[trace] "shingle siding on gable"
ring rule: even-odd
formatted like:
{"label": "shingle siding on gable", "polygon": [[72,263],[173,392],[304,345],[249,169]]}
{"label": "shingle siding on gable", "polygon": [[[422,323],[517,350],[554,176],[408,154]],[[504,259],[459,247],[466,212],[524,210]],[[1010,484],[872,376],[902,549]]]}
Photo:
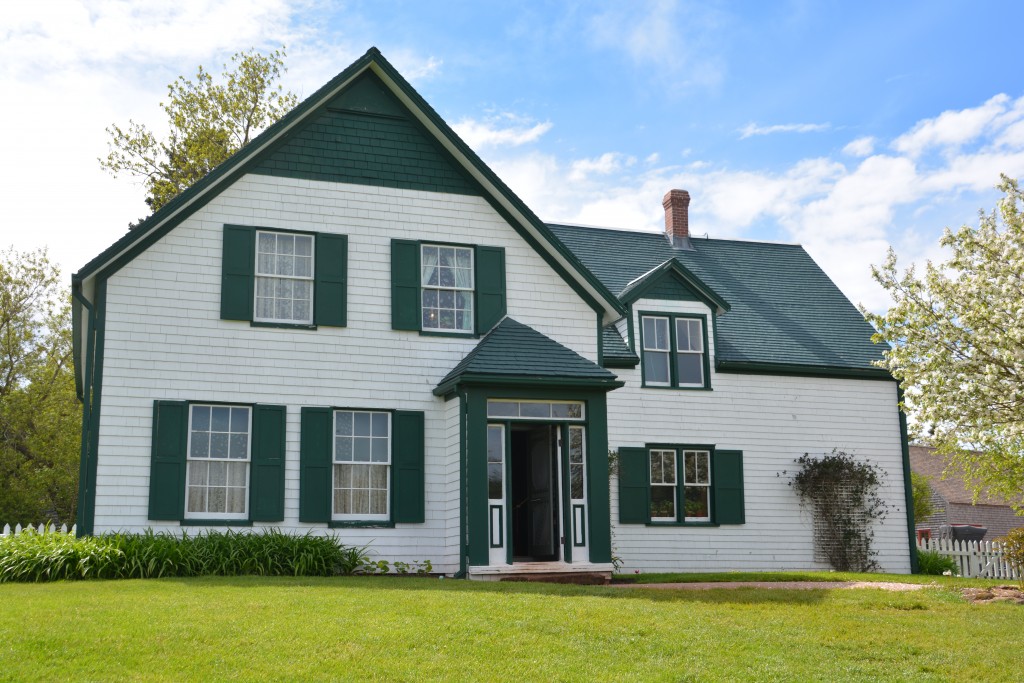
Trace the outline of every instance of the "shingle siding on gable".
{"label": "shingle siding on gable", "polygon": [[[458,403],[432,396],[431,390],[478,341],[474,338],[430,337],[390,329],[389,242],[394,237],[503,246],[506,250],[508,313],[592,361],[596,361],[595,313],[482,198],[248,175],[123,268],[109,282],[105,371],[97,480],[95,532],[146,528],[150,430],[153,399],[209,400],[288,405],[284,529],[306,530],[298,524],[299,407],[309,405],[426,411],[426,523],[402,530],[346,529],[346,542],[371,542],[381,557],[410,561],[430,558],[439,572],[458,569]],[[302,330],[255,328],[246,323],[219,320],[221,242],[225,223],[349,234],[349,327]]]}

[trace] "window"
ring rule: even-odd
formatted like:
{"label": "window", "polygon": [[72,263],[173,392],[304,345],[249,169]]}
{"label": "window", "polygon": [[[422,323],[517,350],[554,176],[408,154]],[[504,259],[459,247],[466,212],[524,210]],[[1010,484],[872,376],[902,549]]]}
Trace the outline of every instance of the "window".
{"label": "window", "polygon": [[584,406],[583,402],[565,401],[527,401],[505,400],[488,400],[487,405],[487,414],[488,418],[525,419],[583,420],[584,416]]}
{"label": "window", "polygon": [[676,521],[676,491],[677,487],[676,470],[676,450],[651,450],[650,455],[650,517],[652,521]]}
{"label": "window", "polygon": [[313,324],[313,301],[314,237],[310,235],[257,231],[255,275],[255,320],[261,322],[278,322],[298,324]]}
{"label": "window", "polygon": [[474,329],[474,289],[473,248],[430,245],[424,244],[421,248],[422,331],[454,331],[471,333]]}
{"label": "window", "polygon": [[391,414],[387,412],[336,410],[334,415],[333,498],[332,517],[338,520],[388,520],[390,512]]}
{"label": "window", "polygon": [[641,315],[641,338],[643,374],[643,385],[650,387],[709,388],[708,378],[709,360],[706,345],[705,317],[688,315]]}
{"label": "window", "polygon": [[185,518],[223,519],[245,519],[248,515],[248,490],[250,455],[251,410],[248,406],[190,405],[189,421]]}
{"label": "window", "polygon": [[710,453],[706,451],[684,451],[684,485],[683,508],[686,521],[710,521]]}

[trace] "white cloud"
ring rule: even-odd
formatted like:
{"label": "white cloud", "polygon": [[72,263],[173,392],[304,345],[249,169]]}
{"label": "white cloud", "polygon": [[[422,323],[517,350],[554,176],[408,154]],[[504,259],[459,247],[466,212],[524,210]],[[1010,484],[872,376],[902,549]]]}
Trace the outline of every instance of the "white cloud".
{"label": "white cloud", "polygon": [[871,155],[874,151],[875,142],[875,138],[871,136],[864,136],[856,139],[847,144],[842,151],[846,155],[857,157],[863,157]]}
{"label": "white cloud", "polygon": [[[1005,94],[998,94],[979,107],[946,111],[936,117],[918,122],[911,130],[895,139],[892,144],[893,150],[913,156],[917,156],[934,147],[958,147],[976,139],[988,130],[993,124],[1002,119],[1004,123],[1008,123],[1002,115],[1007,114],[1010,98]],[[1011,111],[1020,109],[1014,107]]]}
{"label": "white cloud", "polygon": [[750,123],[737,131],[741,133],[740,139],[745,139],[754,136],[759,136],[780,133],[797,133],[820,132],[830,129],[830,124],[826,123],[820,124],[810,124],[806,123],[792,124],[780,124],[765,126],[760,126],[754,123]]}
{"label": "white cloud", "polygon": [[606,175],[632,165],[636,162],[636,158],[615,152],[608,152],[592,159],[582,159],[572,162],[568,178],[572,181],[579,181],[591,175]]}
{"label": "white cloud", "polygon": [[470,147],[476,150],[483,147],[510,146],[515,147],[536,141],[552,128],[553,124],[549,122],[532,123],[511,114],[505,114],[486,120],[480,120],[465,118],[453,124],[452,128]]}
{"label": "white cloud", "polygon": [[659,153],[655,152],[648,155],[645,159],[645,163],[650,164],[656,164],[660,159]]}

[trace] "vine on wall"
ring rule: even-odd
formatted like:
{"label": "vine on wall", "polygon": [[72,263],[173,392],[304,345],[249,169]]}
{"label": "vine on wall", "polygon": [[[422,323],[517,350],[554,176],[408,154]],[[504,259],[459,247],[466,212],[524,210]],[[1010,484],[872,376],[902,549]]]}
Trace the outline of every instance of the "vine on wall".
{"label": "vine on wall", "polygon": [[887,513],[887,504],[878,494],[885,473],[881,468],[868,462],[855,459],[851,454],[835,449],[831,454],[818,457],[805,454],[796,460],[799,468],[789,483],[800,497],[801,505],[811,508],[814,519],[814,539],[816,556],[825,561],[835,570],[865,572],[880,569],[876,560],[877,552],[870,547],[874,536],[873,523],[884,519]]}

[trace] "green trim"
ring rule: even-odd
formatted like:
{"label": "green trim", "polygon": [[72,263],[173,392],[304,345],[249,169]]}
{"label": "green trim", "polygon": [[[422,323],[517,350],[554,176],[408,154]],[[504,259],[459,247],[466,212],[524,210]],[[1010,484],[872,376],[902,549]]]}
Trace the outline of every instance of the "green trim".
{"label": "green trim", "polygon": [[192,519],[182,519],[179,523],[181,527],[196,527],[201,526],[224,527],[253,527],[253,521],[246,519],[216,519],[212,520]]}
{"label": "green trim", "polygon": [[630,349],[636,357],[637,355],[638,363],[640,354],[637,351],[636,337],[634,329],[634,311],[632,303],[627,304],[627,341]]}
{"label": "green trim", "polygon": [[395,523],[391,521],[370,521],[348,520],[332,520],[326,523],[328,528],[395,528]]}
{"label": "green trim", "polygon": [[[72,282],[72,360],[82,358],[80,337],[82,328],[82,308],[84,307],[91,311],[91,304],[87,303],[81,292],[81,284]],[[81,402],[84,397],[84,380],[78,366],[73,365],[76,396]]]}
{"label": "green trim", "polygon": [[[641,374],[641,387],[648,389],[669,389],[675,391],[695,390],[700,391],[711,391],[710,352],[708,341],[709,320],[707,314],[693,313],[669,313],[646,311],[637,312],[640,351],[636,354],[640,360]],[[644,371],[643,328],[642,321],[644,317],[669,318],[669,359],[670,385],[648,385]],[[676,319],[698,319],[702,321],[702,338],[703,348],[702,359],[704,379],[703,386],[680,386],[678,382]]]}
{"label": "green trim", "polygon": [[[87,300],[81,292],[81,283],[73,283],[73,295],[86,309],[88,313],[88,333],[82,396],[82,423],[80,445],[80,466],[76,516],[78,535],[82,537],[84,525],[79,521],[84,519],[84,502],[86,498],[87,468],[90,438],[92,385],[92,373],[94,360],[95,316],[95,307]],[[79,370],[76,366],[76,376]]]}
{"label": "green trim", "polygon": [[445,337],[452,338],[475,339],[479,339],[483,334],[472,332],[456,332],[419,330],[419,336],[430,337]]}
{"label": "green trim", "polygon": [[608,368],[634,368],[641,363],[639,359],[612,358],[604,359],[603,367]]}
{"label": "green trim", "polygon": [[[663,522],[650,521],[645,524],[645,526],[652,527],[697,527],[718,528],[722,525],[716,522]],[[677,485],[682,487],[682,484]]]}
{"label": "green trim", "polygon": [[[715,478],[714,465],[716,446],[711,444],[651,443],[647,443],[643,446],[647,454],[647,464],[648,470],[647,485],[650,490],[650,450],[673,450],[676,455],[676,483],[675,487],[676,521],[655,521],[650,518],[650,509],[647,510],[647,526],[704,527],[717,527],[721,525],[714,519],[715,506],[714,493],[714,484]],[[682,474],[686,465],[682,461],[685,451],[708,451],[709,484],[708,489],[708,515],[711,521],[685,521],[685,485]],[[648,504],[651,497],[648,493]]]}
{"label": "green trim", "polygon": [[443,396],[453,389],[460,386],[477,386],[481,385],[507,387],[526,386],[549,387],[559,387],[569,389],[581,388],[586,389],[590,388],[599,390],[608,391],[624,386],[625,382],[600,379],[547,377],[543,377],[489,374],[485,375],[463,374],[450,381],[437,387],[432,392],[437,396]]}
{"label": "green trim", "polygon": [[567,563],[572,563],[573,547],[573,517],[569,477],[569,465],[568,454],[569,446],[568,424],[563,424],[558,429],[558,438],[562,445],[558,449],[560,456],[558,466],[562,485],[559,494],[559,506],[562,518],[560,544],[562,548],[562,560]]}
{"label": "green trim", "polygon": [[468,394],[464,391],[457,396],[460,402],[459,411],[460,455],[459,466],[460,488],[459,515],[459,536],[458,541],[460,568],[454,578],[465,578],[467,574],[467,568],[469,552],[467,517],[468,511],[468,499],[467,495],[468,487],[467,471],[468,465]]}
{"label": "green trim", "polygon": [[863,368],[832,366],[820,366],[723,360],[717,359],[715,366],[716,372],[739,374],[762,374],[788,376],[839,378],[840,379],[855,379],[896,381],[888,371],[878,368]]}
{"label": "green trim", "polygon": [[248,323],[250,327],[257,328],[286,329],[298,330],[315,331],[319,328],[314,323],[313,325],[289,323],[265,322],[252,321]]}
{"label": "green trim", "polygon": [[489,531],[494,528],[493,521],[493,514],[496,509],[499,514],[499,521],[498,528],[500,536],[497,540],[491,537],[489,547],[492,549],[505,547],[505,541],[506,533],[504,528],[505,522],[504,509],[504,505],[496,505],[492,503],[489,506],[488,513]]}
{"label": "green trim", "polygon": [[693,273],[674,258],[664,262],[647,273],[641,276],[621,292],[619,298],[624,303],[630,304],[642,298],[644,294],[659,284],[666,275],[678,278],[686,286],[693,291],[697,298],[719,313],[724,313],[729,311],[731,307],[723,298],[716,293]]}
{"label": "green trim", "polygon": [[596,318],[597,358],[597,365],[604,367],[604,348],[603,335],[604,327],[602,323],[602,317],[600,313],[597,313]]}
{"label": "green trim", "polygon": [[899,422],[905,500],[911,573],[918,573],[920,568],[917,552],[912,483],[909,449],[909,442],[907,418],[904,408],[904,394],[901,383],[897,383],[897,406]]}
{"label": "green trim", "polygon": [[88,441],[80,463],[79,499],[76,520],[78,536],[88,536],[94,533],[94,525],[99,434],[101,412],[102,382],[105,336],[105,317],[107,277],[97,278],[95,286],[93,323],[90,338],[93,348],[90,361],[87,366],[91,365],[90,379],[91,397],[88,415],[88,422],[83,421],[83,441]]}

